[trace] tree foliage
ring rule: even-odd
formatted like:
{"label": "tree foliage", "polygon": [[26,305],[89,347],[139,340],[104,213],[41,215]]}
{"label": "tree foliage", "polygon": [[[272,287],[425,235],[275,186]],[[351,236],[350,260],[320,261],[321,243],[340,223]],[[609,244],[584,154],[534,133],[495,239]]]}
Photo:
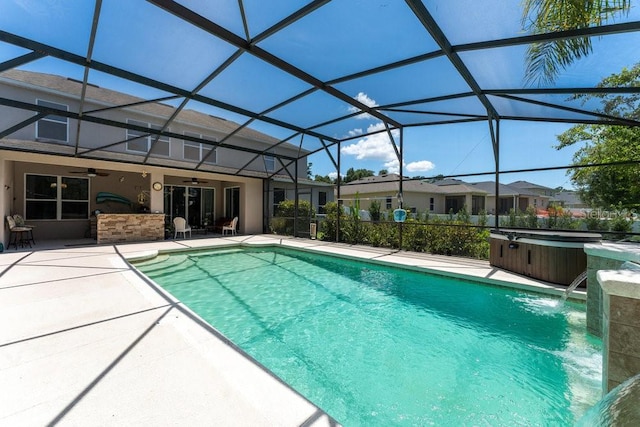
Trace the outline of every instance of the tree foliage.
{"label": "tree foliage", "polygon": [[[524,29],[534,34],[541,34],[576,29],[583,29],[604,24],[617,15],[629,13],[631,0],[524,0],[523,5],[522,24]],[[553,83],[559,72],[577,60],[591,53],[592,49],[591,39],[587,37],[575,37],[535,43],[529,46],[526,54],[527,64],[525,79],[527,83],[540,85]]]}
{"label": "tree foliage", "polygon": [[372,170],[364,169],[354,169],[353,167],[348,169],[345,177],[344,180],[345,183],[358,180],[367,177],[374,176],[374,172]]}
{"label": "tree foliage", "polygon": [[[559,143],[555,148],[560,149],[578,143],[584,143],[583,147],[576,151],[573,160],[574,165],[595,165],[590,167],[572,169],[569,173],[574,184],[577,188],[582,200],[592,206],[605,208],[618,205],[628,209],[640,207],[640,127],[628,126],[594,125],[579,124],[573,127],[558,136]],[[584,94],[573,97],[587,103],[598,98],[603,106],[601,112],[607,115],[636,120],[640,117],[640,94]],[[600,83],[600,87],[640,86],[640,64],[636,64],[633,68],[624,70],[620,73],[606,78]]]}

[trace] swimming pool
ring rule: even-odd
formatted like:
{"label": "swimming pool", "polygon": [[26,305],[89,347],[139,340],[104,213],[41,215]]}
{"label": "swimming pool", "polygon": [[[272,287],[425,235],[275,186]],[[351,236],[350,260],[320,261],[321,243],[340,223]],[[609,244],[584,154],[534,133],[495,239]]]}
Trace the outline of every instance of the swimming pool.
{"label": "swimming pool", "polygon": [[229,249],[162,255],[153,260],[137,264],[138,268],[291,386],[345,425],[571,425],[601,397],[601,343],[586,334],[584,305],[570,302],[559,307],[557,298],[361,262],[278,248]]}

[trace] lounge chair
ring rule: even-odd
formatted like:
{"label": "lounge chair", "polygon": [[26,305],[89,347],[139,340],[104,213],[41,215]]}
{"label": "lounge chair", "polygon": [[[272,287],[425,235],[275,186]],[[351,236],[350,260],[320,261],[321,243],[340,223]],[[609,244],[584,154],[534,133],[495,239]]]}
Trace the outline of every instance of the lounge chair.
{"label": "lounge chair", "polygon": [[191,236],[191,228],[186,222],[185,218],[181,217],[175,217],[173,220],[175,231],[174,235],[174,239],[177,238],[178,233],[183,233],[183,236],[186,240],[186,232],[189,232],[190,238]]}
{"label": "lounge chair", "polygon": [[223,225],[222,230],[222,234],[225,235],[226,231],[230,231],[232,235],[236,235],[236,229],[238,218],[237,216],[233,218],[233,219],[229,224],[225,225]]}

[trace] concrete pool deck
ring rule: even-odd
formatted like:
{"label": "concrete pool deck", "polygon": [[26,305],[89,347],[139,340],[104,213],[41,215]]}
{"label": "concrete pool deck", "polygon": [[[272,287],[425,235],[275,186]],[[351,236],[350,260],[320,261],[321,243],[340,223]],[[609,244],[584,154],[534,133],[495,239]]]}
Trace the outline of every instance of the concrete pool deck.
{"label": "concrete pool deck", "polygon": [[[565,287],[551,285],[493,268],[485,261],[439,256],[267,235],[179,240],[103,246],[87,245],[47,248],[45,242],[28,250],[3,252],[0,256],[0,392],[3,397],[0,406],[0,425],[151,425],[330,426],[338,423],[267,371],[176,300],[130,266],[128,260],[153,256],[156,252],[236,245],[276,245],[356,258],[473,278],[486,283],[505,284],[561,295]],[[584,299],[583,291],[574,296]]]}

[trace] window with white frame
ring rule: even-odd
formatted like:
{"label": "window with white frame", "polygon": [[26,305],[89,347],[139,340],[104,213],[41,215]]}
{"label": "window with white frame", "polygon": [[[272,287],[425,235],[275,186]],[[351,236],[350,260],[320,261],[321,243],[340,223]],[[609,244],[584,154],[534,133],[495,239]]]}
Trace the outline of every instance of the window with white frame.
{"label": "window with white frame", "polygon": [[[157,140],[153,146],[152,154],[164,157],[170,157],[170,137],[163,135],[157,136]],[[151,129],[158,130],[162,129],[161,126],[150,124]],[[156,135],[150,135],[150,141],[154,141],[156,139]]]}
{"label": "window with white frame", "polygon": [[[68,141],[68,118],[56,115],[48,115],[36,122],[36,138],[42,140],[48,140],[66,142]],[[36,100],[37,105],[49,108],[68,111],[68,106],[44,100]]]}
{"label": "window with white frame", "polygon": [[434,211],[435,209],[435,201],[434,197],[430,197],[429,202],[429,209],[430,211]]}
{"label": "window with white frame", "polygon": [[[206,163],[217,163],[217,150],[212,146],[208,144],[184,140],[183,151],[183,159],[199,162],[203,160]],[[185,136],[201,139],[204,137],[199,134],[190,132],[185,132]]]}
{"label": "window with white frame", "polygon": [[47,175],[25,174],[25,219],[31,220],[89,219],[89,178],[66,177]]}
{"label": "window with white frame", "polygon": [[271,155],[263,155],[266,172],[267,171],[275,171],[275,157]]}
{"label": "window with white frame", "polygon": [[[128,118],[127,123],[141,128],[149,128],[148,132],[136,129],[127,129],[126,137],[127,139],[127,151],[147,153],[151,147],[151,143],[156,139],[156,135],[149,133],[153,130],[159,130],[163,128],[159,125],[155,125],[140,121],[129,119]],[[170,157],[170,138],[164,135],[157,136],[157,141],[154,145],[152,154],[166,157]]]}

